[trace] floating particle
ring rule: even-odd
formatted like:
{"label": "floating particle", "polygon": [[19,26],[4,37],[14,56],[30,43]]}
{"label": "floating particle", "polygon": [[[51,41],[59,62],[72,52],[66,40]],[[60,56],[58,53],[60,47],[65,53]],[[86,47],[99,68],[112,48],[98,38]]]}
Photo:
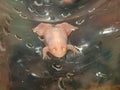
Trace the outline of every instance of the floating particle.
{"label": "floating particle", "polygon": [[22,40],[22,39],[19,35],[16,34],[14,35],[16,39],[17,37],[18,40]]}
{"label": "floating particle", "polygon": [[29,6],[28,9],[32,14],[34,11],[35,10],[32,10]]}
{"label": "floating particle", "polygon": [[77,23],[75,24],[80,25],[85,22],[84,18],[83,20],[79,20],[75,22]]}
{"label": "floating particle", "polygon": [[93,9],[87,11],[90,13],[93,13],[91,12],[95,11],[96,8],[91,8]]}
{"label": "floating particle", "polygon": [[52,68],[53,68],[57,71],[58,71],[62,70],[62,66],[58,64],[52,64]]}
{"label": "floating particle", "polygon": [[66,76],[68,78],[72,78],[70,77],[74,76],[74,73],[67,73]]}
{"label": "floating particle", "polygon": [[17,63],[21,63],[22,61],[20,58],[17,62]]}
{"label": "floating particle", "polygon": [[22,14],[21,12],[19,15],[22,19],[28,19],[28,17],[27,16]]}
{"label": "floating particle", "polygon": [[65,87],[64,82],[62,77],[59,77],[58,82],[58,86],[60,90],[65,90]]}
{"label": "floating particle", "polygon": [[32,76],[36,77],[40,77],[40,76],[34,73],[31,73]]}
{"label": "floating particle", "polygon": [[35,5],[39,7],[39,6],[43,6],[43,3],[39,3],[36,1],[34,1],[34,5]]}
{"label": "floating particle", "polygon": [[29,43],[30,44],[26,44],[26,47],[31,48],[33,48],[33,45]]}

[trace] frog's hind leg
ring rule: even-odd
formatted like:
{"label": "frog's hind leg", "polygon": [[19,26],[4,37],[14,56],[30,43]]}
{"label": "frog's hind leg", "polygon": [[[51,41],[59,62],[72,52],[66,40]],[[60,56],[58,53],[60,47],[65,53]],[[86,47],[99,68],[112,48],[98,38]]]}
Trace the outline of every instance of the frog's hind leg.
{"label": "frog's hind leg", "polygon": [[77,27],[72,25],[66,22],[62,22],[64,23],[58,24],[54,27],[60,28],[66,32],[66,33],[68,37],[71,33],[71,32],[76,30],[77,29],[79,28]]}
{"label": "frog's hind leg", "polygon": [[51,26],[53,25],[45,23],[41,23],[38,25],[34,28],[33,27],[33,32],[38,34],[41,38],[42,35],[43,37],[44,35],[47,29],[48,30],[53,27]]}

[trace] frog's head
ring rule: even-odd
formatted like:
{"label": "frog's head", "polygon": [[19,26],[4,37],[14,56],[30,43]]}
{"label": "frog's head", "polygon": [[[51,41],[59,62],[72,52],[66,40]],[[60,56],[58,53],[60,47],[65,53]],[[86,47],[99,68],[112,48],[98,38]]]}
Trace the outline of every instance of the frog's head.
{"label": "frog's head", "polygon": [[60,45],[59,44],[56,46],[52,46],[50,49],[50,53],[56,57],[60,58],[64,56],[65,56],[65,55],[67,51],[66,45],[62,45],[64,44]]}

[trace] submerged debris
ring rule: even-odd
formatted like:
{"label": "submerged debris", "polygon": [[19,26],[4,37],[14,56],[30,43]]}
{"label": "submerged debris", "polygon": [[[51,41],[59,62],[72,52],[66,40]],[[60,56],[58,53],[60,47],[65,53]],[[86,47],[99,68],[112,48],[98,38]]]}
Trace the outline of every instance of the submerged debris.
{"label": "submerged debris", "polygon": [[106,28],[102,31],[99,32],[100,36],[101,35],[111,34],[118,31],[120,30],[112,26],[107,28]]}
{"label": "submerged debris", "polygon": [[95,11],[96,8],[91,8],[93,9],[87,11],[90,13],[93,13],[91,12]]}
{"label": "submerged debris", "polygon": [[43,6],[43,3],[39,3],[36,1],[34,1],[34,5],[39,6],[37,7]]}
{"label": "submerged debris", "polygon": [[14,35],[16,39],[17,37],[18,40],[22,40],[22,39],[19,35],[16,34]]}
{"label": "submerged debris", "polygon": [[19,15],[22,19],[28,19],[28,17],[27,16],[22,14],[21,12]]}
{"label": "submerged debris", "polygon": [[65,87],[64,82],[62,77],[59,77],[58,82],[58,86],[60,90],[65,90]]}
{"label": "submerged debris", "polygon": [[80,20],[76,21],[76,24],[79,25],[83,24],[85,22],[84,18],[83,20]]}
{"label": "submerged debris", "polygon": [[28,6],[28,10],[32,13],[35,12],[29,7]]}
{"label": "submerged debris", "polygon": [[52,68],[53,68],[57,71],[58,71],[62,70],[62,66],[58,64],[52,64]]}
{"label": "submerged debris", "polygon": [[40,77],[40,76],[34,73],[31,73],[32,76],[36,77]]}
{"label": "submerged debris", "polygon": [[33,48],[33,45],[29,43],[24,45],[26,45],[26,47],[31,48]]}
{"label": "submerged debris", "polygon": [[72,78],[70,77],[74,76],[74,73],[68,72],[66,75],[67,78]]}

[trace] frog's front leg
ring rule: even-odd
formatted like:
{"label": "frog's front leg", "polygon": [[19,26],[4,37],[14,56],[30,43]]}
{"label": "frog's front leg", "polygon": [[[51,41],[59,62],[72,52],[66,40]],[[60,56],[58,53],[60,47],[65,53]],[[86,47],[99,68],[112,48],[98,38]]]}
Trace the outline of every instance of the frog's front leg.
{"label": "frog's front leg", "polygon": [[42,51],[43,57],[43,59],[50,59],[50,57],[46,54],[50,51],[49,50],[47,46],[45,47],[44,47]]}
{"label": "frog's front leg", "polygon": [[68,44],[67,47],[67,49],[73,51],[74,54],[79,54],[80,52],[72,45]]}

